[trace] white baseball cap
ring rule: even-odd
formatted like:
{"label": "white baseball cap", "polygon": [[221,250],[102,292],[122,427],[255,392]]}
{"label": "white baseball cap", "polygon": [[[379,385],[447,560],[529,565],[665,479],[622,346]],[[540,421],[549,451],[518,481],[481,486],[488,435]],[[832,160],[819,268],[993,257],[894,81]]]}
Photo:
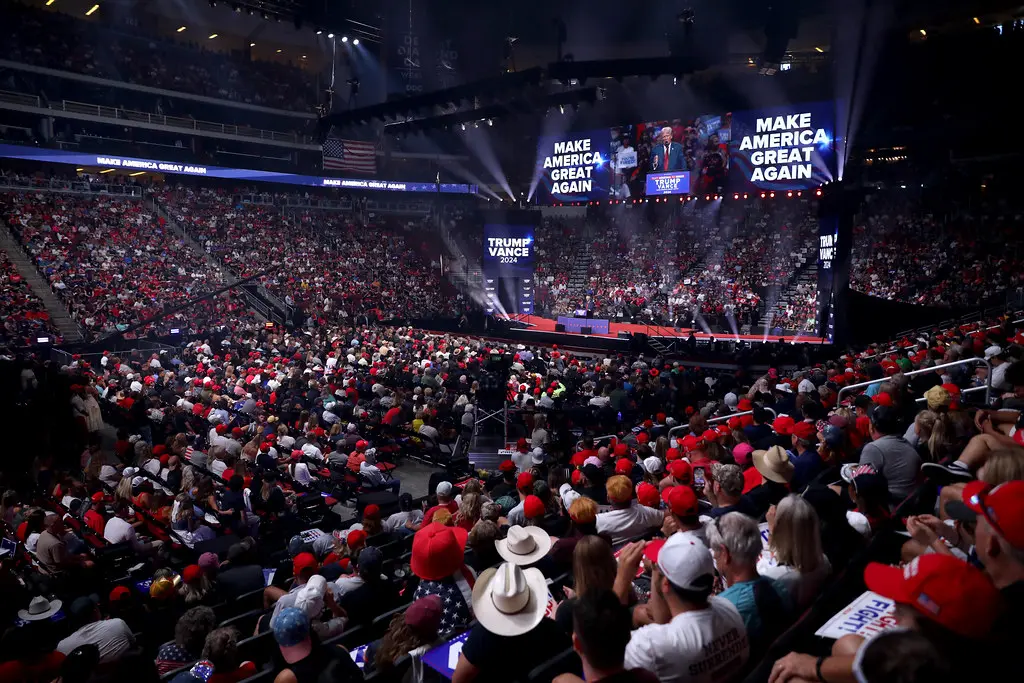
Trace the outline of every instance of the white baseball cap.
{"label": "white baseball cap", "polygon": [[436,495],[443,496],[450,496],[452,492],[453,488],[451,483],[446,481],[442,481],[437,484],[435,491]]}
{"label": "white baseball cap", "polygon": [[656,560],[659,568],[664,576],[674,585],[682,589],[699,591],[711,587],[710,581],[701,581],[702,577],[714,578],[714,564],[709,549],[697,538],[690,534],[677,533],[670,537],[659,550]]}

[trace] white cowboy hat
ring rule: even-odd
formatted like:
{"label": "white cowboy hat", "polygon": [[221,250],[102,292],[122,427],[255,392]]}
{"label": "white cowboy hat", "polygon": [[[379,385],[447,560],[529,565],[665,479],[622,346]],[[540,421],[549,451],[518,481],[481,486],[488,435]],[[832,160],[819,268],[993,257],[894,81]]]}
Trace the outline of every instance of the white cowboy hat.
{"label": "white cowboy hat", "polygon": [[551,538],[541,527],[524,527],[515,525],[509,528],[506,538],[495,541],[496,549],[503,559],[513,564],[523,566],[532,564],[538,561],[548,553],[551,547]]}
{"label": "white cowboy hat", "polygon": [[537,626],[544,617],[547,605],[547,586],[542,572],[534,568],[525,569],[513,564],[503,563],[498,567],[485,570],[478,578],[473,589],[472,599],[474,614],[481,625],[490,632],[500,636],[510,637],[525,634]]}
{"label": "white cowboy hat", "polygon": [[58,599],[50,601],[43,596],[37,596],[32,598],[27,609],[19,609],[18,614],[19,618],[26,621],[38,621],[48,619],[61,609],[62,605],[62,601]]}

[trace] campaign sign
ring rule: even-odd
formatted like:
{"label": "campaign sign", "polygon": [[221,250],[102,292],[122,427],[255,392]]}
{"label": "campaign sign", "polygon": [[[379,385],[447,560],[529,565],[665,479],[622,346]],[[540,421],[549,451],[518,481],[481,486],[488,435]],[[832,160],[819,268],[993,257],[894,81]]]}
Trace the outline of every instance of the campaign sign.
{"label": "campaign sign", "polygon": [[836,164],[834,142],[834,107],[829,103],[812,103],[762,110],[738,112],[733,115],[731,148],[733,159],[733,172],[736,177],[735,190],[754,188],[769,190],[798,190],[816,187],[832,180]]}
{"label": "campaign sign", "polygon": [[866,591],[824,624],[815,634],[820,637],[834,639],[851,634],[868,637],[897,626],[896,619],[894,614],[895,602],[870,591]]}
{"label": "campaign sign", "polygon": [[688,194],[690,190],[690,172],[667,172],[665,173],[649,173],[646,178],[646,192],[647,196]]}
{"label": "campaign sign", "polygon": [[537,190],[545,203],[597,200],[607,198],[609,191],[608,183],[610,154],[609,149],[610,142],[608,130],[569,132],[562,135],[541,137],[538,143],[536,172],[539,178]]}
{"label": "campaign sign", "polygon": [[429,651],[423,655],[422,660],[429,667],[448,679],[452,678],[465,642],[469,635],[469,630]]}

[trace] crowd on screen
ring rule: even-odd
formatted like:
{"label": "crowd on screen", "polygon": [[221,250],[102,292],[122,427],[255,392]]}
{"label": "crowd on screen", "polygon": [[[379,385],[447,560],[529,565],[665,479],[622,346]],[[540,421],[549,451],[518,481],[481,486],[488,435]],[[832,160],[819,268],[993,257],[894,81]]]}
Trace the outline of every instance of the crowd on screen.
{"label": "crowd on screen", "polygon": [[[370,670],[411,670],[418,680],[434,680],[418,661],[430,647],[467,632],[451,680],[550,680],[531,671],[556,659],[554,673],[575,671],[589,680],[737,681],[760,664],[770,680],[889,680],[878,671],[898,667],[903,681],[946,680],[1010,665],[1024,574],[1024,450],[1017,425],[1024,396],[1024,334],[1006,317],[896,340],[799,370],[709,371],[645,356],[577,356],[554,347],[517,346],[402,328],[354,326],[322,328],[296,334],[245,324],[230,336],[192,341],[180,354],[128,352],[69,358],[60,369],[22,360],[20,392],[27,399],[64,388],[83,451],[72,463],[40,452],[27,472],[5,463],[0,511],[7,534],[25,545],[0,565],[9,617],[19,619],[0,639],[4,680],[64,678],[141,681],[170,673],[189,683],[208,669],[228,681],[267,671],[278,681],[360,681]],[[362,492],[404,493],[401,472],[389,463],[408,447],[433,448],[472,428],[477,403],[504,390],[520,409],[513,428],[521,434],[508,461],[468,479],[441,478],[421,505],[406,495],[356,507],[356,521],[325,515],[317,538],[299,534],[310,499],[334,506],[345,482]],[[862,580],[844,571],[883,536],[902,540],[896,552],[868,564],[862,584],[895,604],[894,629],[870,637],[844,636],[817,653],[771,651],[771,645],[834,584]],[[106,566],[104,558],[119,544],[141,561],[130,580]],[[912,376],[908,372],[973,357],[989,365],[945,367]],[[979,408],[972,390],[991,379],[994,402]],[[118,425],[117,442],[105,440],[106,420]],[[242,595],[253,608],[243,616],[233,611]],[[362,670],[341,644],[362,653]],[[843,386],[872,382],[842,397]]]}
{"label": "crowd on screen", "polygon": [[187,44],[152,35],[141,34],[127,26],[120,29],[94,24],[58,11],[52,12],[18,3],[4,3],[3,39],[8,48],[6,58],[13,61],[103,78],[276,108],[312,112],[318,103],[311,78],[298,67],[273,62],[255,61],[240,51],[228,53],[206,50],[195,44]]}

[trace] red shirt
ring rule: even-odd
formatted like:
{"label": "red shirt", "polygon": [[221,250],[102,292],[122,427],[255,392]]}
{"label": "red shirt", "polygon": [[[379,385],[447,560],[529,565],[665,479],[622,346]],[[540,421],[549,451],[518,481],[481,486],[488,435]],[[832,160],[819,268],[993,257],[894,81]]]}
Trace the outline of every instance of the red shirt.
{"label": "red shirt", "polygon": [[55,651],[32,662],[28,663],[15,660],[0,663],[0,683],[48,683],[59,675],[61,664],[65,658],[63,654]]}
{"label": "red shirt", "polygon": [[239,668],[232,672],[217,672],[211,675],[207,683],[235,683],[256,674],[257,670],[254,663],[249,661],[242,663]]}
{"label": "red shirt", "polygon": [[400,407],[396,406],[388,410],[385,415],[382,419],[382,423],[390,425],[392,424],[394,419],[395,419],[400,415],[401,411]]}
{"label": "red shirt", "polygon": [[570,465],[574,467],[581,467],[584,465],[584,461],[589,457],[597,457],[599,453],[595,450],[583,450],[575,453],[570,460]]}
{"label": "red shirt", "polygon": [[422,523],[423,526],[430,524],[435,513],[443,509],[447,510],[454,515],[458,509],[458,504],[453,500],[448,503],[441,505],[437,505],[427,510]]}
{"label": "red shirt", "polygon": [[100,536],[102,536],[104,532],[106,520],[99,512],[93,509],[89,509],[84,516],[84,520],[87,526]]}

